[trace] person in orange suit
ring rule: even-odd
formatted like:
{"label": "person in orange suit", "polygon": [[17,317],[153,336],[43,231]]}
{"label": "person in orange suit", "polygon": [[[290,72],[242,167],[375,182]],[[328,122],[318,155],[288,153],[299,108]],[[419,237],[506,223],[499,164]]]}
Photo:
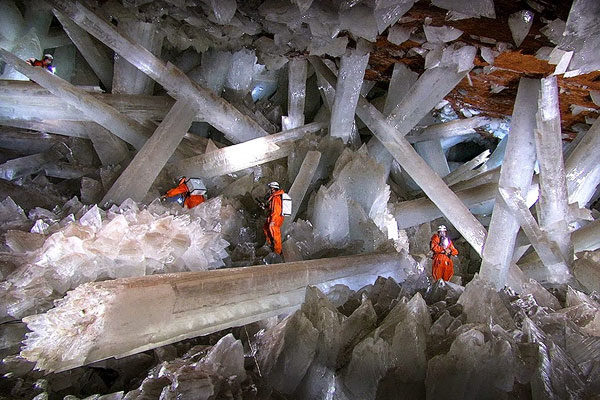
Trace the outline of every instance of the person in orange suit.
{"label": "person in orange suit", "polygon": [[30,58],[26,60],[27,63],[32,66],[41,67],[46,69],[49,71],[54,74],[55,72],[55,68],[52,64],[53,60],[53,56],[49,54],[45,54],[42,59],[43,60],[38,60],[34,58]]}
{"label": "person in orange suit", "polygon": [[272,247],[273,251],[278,254],[282,254],[281,227],[284,221],[284,217],[282,214],[282,196],[284,192],[280,187],[278,182],[272,182],[268,184],[270,191],[266,206],[268,213],[267,219],[263,227],[266,238],[267,244]]}
{"label": "person in orange suit", "polygon": [[433,253],[433,258],[432,275],[435,280],[442,279],[448,282],[454,273],[453,262],[450,256],[457,256],[458,252],[451,241],[447,236],[447,231],[446,226],[442,225],[438,227],[438,231],[432,237],[430,243],[430,248]]}
{"label": "person in orange suit", "polygon": [[189,209],[193,208],[205,201],[205,197],[202,195],[194,195],[190,194],[189,190],[186,184],[186,177],[180,178],[178,186],[170,190],[162,197],[171,198],[176,201],[176,199],[174,198],[183,199],[183,206]]}

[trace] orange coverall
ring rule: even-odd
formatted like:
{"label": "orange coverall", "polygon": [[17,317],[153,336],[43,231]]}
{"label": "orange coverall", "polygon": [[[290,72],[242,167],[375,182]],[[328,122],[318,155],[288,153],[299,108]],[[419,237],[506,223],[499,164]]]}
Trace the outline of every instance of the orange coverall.
{"label": "orange coverall", "polygon": [[193,208],[205,201],[204,195],[190,195],[186,184],[185,179],[181,179],[178,186],[170,190],[166,193],[166,197],[172,197],[176,196],[180,194],[184,194],[185,198],[184,202],[184,206],[189,209]]}
{"label": "orange coverall", "polygon": [[445,281],[449,281],[454,272],[453,267],[453,262],[448,255],[457,256],[458,252],[450,239],[446,237],[448,242],[445,248],[441,242],[441,238],[436,232],[432,237],[430,243],[431,251],[434,253],[433,258],[432,275],[435,280],[442,279]]}
{"label": "orange coverall", "polygon": [[281,254],[282,250],[281,232],[280,229],[284,221],[284,217],[282,215],[282,198],[283,190],[277,190],[270,195],[268,199],[268,210],[269,214],[263,228],[267,242],[269,245],[273,244],[274,253]]}

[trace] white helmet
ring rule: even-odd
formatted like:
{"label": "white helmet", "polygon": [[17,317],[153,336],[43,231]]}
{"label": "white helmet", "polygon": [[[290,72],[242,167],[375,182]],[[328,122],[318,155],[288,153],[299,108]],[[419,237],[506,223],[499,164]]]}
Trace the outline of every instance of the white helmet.
{"label": "white helmet", "polygon": [[445,231],[443,232],[447,231],[447,229],[445,225],[441,225],[438,227],[438,231]]}
{"label": "white helmet", "polygon": [[268,187],[274,189],[279,189],[280,187],[279,183],[275,181],[268,183]]}
{"label": "white helmet", "polygon": [[42,57],[45,59],[48,59],[52,61],[53,60],[53,56],[50,54],[46,54]]}

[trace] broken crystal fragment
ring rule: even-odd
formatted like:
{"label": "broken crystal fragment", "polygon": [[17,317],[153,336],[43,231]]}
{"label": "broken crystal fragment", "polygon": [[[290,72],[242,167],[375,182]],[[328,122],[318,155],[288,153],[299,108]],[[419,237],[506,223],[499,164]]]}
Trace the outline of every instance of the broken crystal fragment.
{"label": "broken crystal fragment", "polygon": [[435,43],[441,43],[450,42],[457,39],[462,35],[463,31],[456,28],[450,26],[446,26],[436,27],[429,25],[424,25],[423,28],[428,42]]}
{"label": "broken crystal fragment", "polygon": [[218,23],[223,25],[229,23],[233,17],[236,11],[237,5],[235,0],[211,0],[210,3],[214,17]]}
{"label": "broken crystal fragment", "polygon": [[513,39],[517,47],[519,47],[527,35],[533,23],[534,15],[532,11],[528,10],[522,10],[510,15],[508,19],[508,24],[512,34]]}
{"label": "broken crystal fragment", "polygon": [[414,28],[411,28],[400,25],[394,25],[389,28],[387,39],[390,42],[397,45],[400,45],[409,39],[412,32],[413,32]]}
{"label": "broken crystal fragment", "polygon": [[496,18],[494,7],[493,0],[462,0],[458,1],[452,0],[432,0],[433,5],[444,9],[453,11],[473,17],[479,17],[481,16],[491,18]]}

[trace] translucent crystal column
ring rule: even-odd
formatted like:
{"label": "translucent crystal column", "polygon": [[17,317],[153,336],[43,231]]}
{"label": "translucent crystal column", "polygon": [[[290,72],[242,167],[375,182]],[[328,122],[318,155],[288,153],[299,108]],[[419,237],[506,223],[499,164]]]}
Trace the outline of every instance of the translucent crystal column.
{"label": "translucent crystal column", "polygon": [[578,202],[581,207],[586,206],[593,194],[585,190],[586,187],[596,187],[600,182],[600,171],[597,171],[600,164],[600,151],[590,151],[590,149],[600,149],[600,118],[598,118],[584,136],[577,146],[573,150],[568,157],[565,163],[566,177],[569,196],[568,203]]}
{"label": "translucent crystal column", "polygon": [[121,163],[124,160],[129,158],[129,150],[126,142],[117,137],[101,126],[96,124],[88,124],[92,126],[86,127],[86,132],[89,138],[92,142],[95,150],[103,165],[112,165]]}
{"label": "translucent crystal column", "polygon": [[306,285],[314,285],[326,293],[334,284],[344,284],[355,290],[374,281],[377,276],[390,277],[401,283],[414,268],[414,259],[394,253],[388,254],[373,254],[239,268],[182,273],[175,273],[89,283],[80,286],[57,303],[57,307],[44,314],[30,316],[24,319],[31,331],[21,355],[36,364],[36,368],[48,371],[62,371],[111,357],[121,357],[201,335],[205,335],[231,327],[240,326],[293,311],[303,303]]}
{"label": "translucent crystal column", "polygon": [[352,136],[354,125],[354,119],[356,107],[363,81],[365,71],[369,58],[369,54],[360,49],[348,50],[345,55],[341,57],[341,62],[339,74],[344,78],[339,80],[336,85],[334,102],[332,107],[329,130],[330,136],[342,138],[344,142],[348,142]]}
{"label": "translucent crystal column", "polygon": [[389,85],[383,112],[384,115],[389,115],[398,104],[403,101],[410,89],[418,79],[418,74],[409,69],[405,64],[399,63],[395,63]]}
{"label": "translucent crystal column", "polygon": [[557,243],[566,262],[570,264],[573,259],[573,247],[568,226],[569,215],[568,198],[564,164],[562,154],[563,150],[557,80],[556,75],[541,80],[541,89],[538,101],[537,126],[535,133],[535,140],[537,156],[540,171],[539,175],[540,195],[538,206],[538,220],[541,229],[548,233],[549,237]]}
{"label": "translucent crystal column", "polygon": [[147,193],[156,178],[176,149],[191,125],[195,112],[192,101],[178,100],[151,137],[137,153],[127,167],[111,187],[102,200],[102,204],[106,207],[109,203],[120,204],[129,197],[137,202],[141,201]]}
{"label": "translucent crystal column", "polygon": [[[431,221],[444,216],[435,203],[426,197],[400,202],[394,206],[392,212],[398,224],[399,229],[403,229]],[[455,192],[458,199],[469,209],[477,207],[477,208],[492,209],[494,202],[494,198],[497,191],[497,184],[491,183]]]}
{"label": "translucent crystal column", "polygon": [[397,130],[401,136],[406,135],[414,127],[466,76],[467,71],[461,72],[457,72],[457,67],[445,67],[447,66],[428,69],[423,73],[411,88],[402,101],[391,111],[387,118],[389,124]]}
{"label": "translucent crystal column", "polygon": [[98,77],[106,89],[111,91],[113,76],[113,65],[107,54],[100,49],[92,39],[89,34],[78,26],[69,18],[54,9],[55,15],[62,25],[64,30],[92,69]]}
{"label": "translucent crystal column", "polygon": [[169,63],[165,63],[143,47],[131,42],[118,33],[112,26],[98,17],[90,10],[79,2],[72,2],[64,0],[52,0],[48,2],[63,13],[68,16],[84,29],[104,43],[126,60],[160,84],[175,97],[179,99],[193,99],[197,106],[197,111],[204,117],[206,121],[219,130],[232,142],[239,143],[258,137],[267,135],[266,133],[258,124],[242,114],[231,105],[211,91],[200,86],[191,81],[186,75],[173,65]]}
{"label": "translucent crystal column", "polygon": [[[93,120],[64,100],[34,82],[0,80],[0,119],[40,120],[44,119],[57,120],[88,121]],[[149,121],[162,120],[174,103],[173,99],[168,96],[158,96],[136,95],[97,93],[85,87],[74,87],[83,91],[97,100],[114,108],[123,114],[141,123]],[[196,117],[195,121],[202,121]]]}
{"label": "translucent crystal column", "polygon": [[[535,116],[537,109],[538,92],[540,87],[540,80],[521,78],[514,107],[504,160],[501,167],[499,185],[503,187],[514,187],[521,191],[527,191],[531,183],[535,161],[534,131],[536,124]],[[506,282],[517,233],[520,227],[517,219],[501,199],[497,193],[487,237],[482,256],[481,277],[499,289],[503,288]]]}
{"label": "translucent crystal column", "polygon": [[419,132],[411,133],[406,136],[406,139],[411,143],[415,143],[425,141],[452,137],[472,134],[477,132],[473,129],[485,125],[491,122],[491,118],[479,116],[469,118],[452,120],[447,122],[431,125]]}
{"label": "translucent crystal column", "polygon": [[292,212],[290,216],[285,217],[285,220],[281,230],[284,235],[288,230],[291,224],[294,220],[307,192],[308,189],[317,169],[321,157],[321,153],[317,151],[308,151],[298,173],[293,183],[288,192],[289,195],[292,199]]}
{"label": "translucent crystal column", "polygon": [[415,148],[417,152],[437,174],[439,176],[443,178],[450,173],[449,167],[446,158],[443,148],[439,139],[437,140],[432,140],[416,143]]}
{"label": "translucent crystal column", "polygon": [[50,162],[57,161],[66,156],[69,152],[68,147],[63,143],[58,143],[43,153],[23,157],[10,160],[0,165],[0,178],[7,180],[12,180],[33,174],[43,169],[44,165]]}
{"label": "translucent crystal column", "polygon": [[223,175],[285,157],[293,151],[293,141],[300,139],[309,133],[317,132],[326,126],[322,123],[312,123],[287,131],[255,139],[242,143],[226,147],[200,155],[178,161],[173,165],[179,174],[187,176],[213,177]]}
{"label": "translucent crystal column", "polygon": [[455,169],[449,174],[444,177],[444,181],[448,186],[452,186],[454,184],[471,178],[479,174],[477,171],[472,171],[480,165],[486,162],[490,155],[489,149],[483,152],[479,155],[475,157],[471,160],[461,165]]}
{"label": "translucent crystal column", "polygon": [[[113,93],[142,94],[152,95],[154,87],[154,81],[147,75],[122,57],[118,55],[115,58],[112,88]],[[118,31],[134,41],[134,43],[146,49],[154,55],[160,56],[162,46],[163,38],[162,34],[158,33],[156,24],[143,22],[135,20],[126,20],[119,20]]]}
{"label": "translucent crystal column", "polygon": [[73,106],[85,114],[90,118],[139,150],[150,135],[149,131],[134,120],[120,113],[112,107],[99,101],[89,94],[45,70],[41,68],[33,67],[24,62],[5,50],[0,49],[0,56],[8,63],[16,67],[16,69],[47,89],[56,96],[61,97],[64,101]]}
{"label": "translucent crystal column", "polygon": [[293,58],[288,61],[288,74],[289,78],[288,87],[288,115],[283,117],[282,118],[282,130],[288,130],[304,125],[304,114],[306,90],[307,63],[305,59]]}
{"label": "translucent crystal column", "polygon": [[[402,129],[400,132],[392,127],[382,114],[365,99],[360,96],[356,112],[359,117],[421,188],[478,253],[482,251],[486,231],[482,224],[477,220],[460,200],[453,191],[449,189],[446,185],[415,151],[403,136],[413,127],[407,121],[401,124]],[[322,75],[333,86],[336,82],[337,78],[318,57],[310,56],[309,60],[317,72]],[[424,103],[424,110],[430,102],[428,97],[419,99]],[[452,78],[456,78],[456,73],[449,69],[448,72]],[[416,108],[421,104],[415,98],[413,101]],[[417,119],[414,124],[418,123]]]}
{"label": "translucent crystal column", "polygon": [[517,220],[530,241],[547,270],[544,275],[545,281],[553,283],[564,283],[569,279],[570,275],[566,260],[565,260],[557,243],[543,231],[541,230],[520,193],[520,191],[514,188],[509,188],[499,187],[500,196],[502,197],[503,202],[512,213]]}

